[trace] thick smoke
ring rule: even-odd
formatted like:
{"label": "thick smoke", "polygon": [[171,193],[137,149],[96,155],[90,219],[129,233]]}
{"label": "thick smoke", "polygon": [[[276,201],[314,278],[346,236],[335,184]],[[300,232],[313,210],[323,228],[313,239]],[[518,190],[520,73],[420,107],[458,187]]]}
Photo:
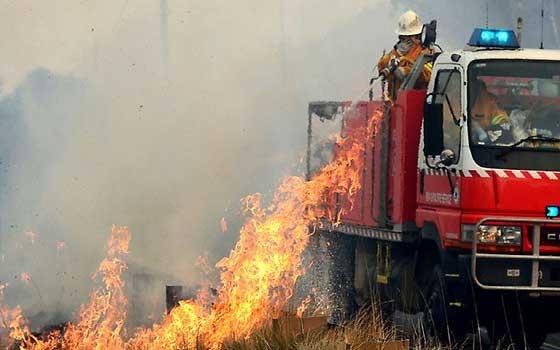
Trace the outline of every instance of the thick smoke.
{"label": "thick smoke", "polygon": [[[133,234],[128,279],[133,298],[157,313],[163,311],[164,284],[196,284],[204,273],[195,264],[197,256],[207,256],[210,265],[228,252],[237,237],[239,198],[249,193],[270,191],[283,175],[303,169],[298,163],[303,154],[306,140],[306,101],[327,98],[348,98],[360,90],[369,76],[377,40],[383,40],[366,20],[390,9],[386,3],[361,1],[351,6],[340,0],[333,8],[321,6],[320,2],[279,1],[275,3],[248,1],[241,3],[196,1],[192,2],[168,1],[167,49],[161,47],[160,5],[149,1],[123,2],[122,6],[109,2],[78,4],[67,2],[68,9],[32,4],[12,5],[5,10],[21,22],[12,23],[14,38],[3,46],[13,69],[3,69],[4,91],[0,105],[2,129],[2,220],[0,280],[11,284],[6,292],[6,302],[22,304],[37,325],[56,322],[69,316],[79,303],[85,300],[91,285],[89,278],[103,254],[104,241],[112,223],[129,226]],[[222,216],[230,223],[226,234],[219,229]],[[20,272],[28,272],[32,282],[21,281]]]}
{"label": "thick smoke", "polygon": [[[79,303],[85,301],[91,283],[89,278],[103,254],[104,242],[112,224],[128,225],[133,235],[128,278],[130,291],[149,312],[163,312],[164,284],[197,284],[204,275],[195,263],[197,256],[207,256],[210,266],[233,246],[239,224],[239,198],[252,192],[268,192],[283,175],[304,169],[297,162],[305,154],[307,101],[365,97],[366,84],[383,49],[389,49],[396,39],[393,30],[397,16],[408,7],[417,11],[425,19],[438,18],[440,39],[449,48],[463,45],[473,26],[484,24],[485,6],[483,1],[460,4],[462,24],[457,24],[446,1],[336,0],[326,4],[318,0],[240,1],[166,1],[168,13],[166,30],[162,32],[160,2],[147,0],[78,2],[68,0],[55,3],[19,1],[4,5],[1,27],[5,37],[0,42],[3,59],[0,75],[3,85],[0,103],[0,170],[2,174],[0,211],[0,281],[11,284],[6,292],[6,302],[22,304],[39,325],[67,318]],[[534,27],[535,7],[504,1],[491,1],[490,22],[504,25],[523,15],[530,28]],[[228,233],[219,230],[222,216],[230,223]],[[31,274],[29,285],[20,279],[22,271]],[[555,40],[546,29],[545,42],[552,44]],[[524,37],[533,44],[533,31]]]}

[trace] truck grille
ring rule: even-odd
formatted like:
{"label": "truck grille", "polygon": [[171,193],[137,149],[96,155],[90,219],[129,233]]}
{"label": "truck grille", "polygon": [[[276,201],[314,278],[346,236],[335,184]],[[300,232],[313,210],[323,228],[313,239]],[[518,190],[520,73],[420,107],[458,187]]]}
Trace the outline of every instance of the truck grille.
{"label": "truck grille", "polygon": [[542,227],[541,230],[541,235],[540,239],[541,241],[541,245],[550,246],[560,246],[560,227]]}

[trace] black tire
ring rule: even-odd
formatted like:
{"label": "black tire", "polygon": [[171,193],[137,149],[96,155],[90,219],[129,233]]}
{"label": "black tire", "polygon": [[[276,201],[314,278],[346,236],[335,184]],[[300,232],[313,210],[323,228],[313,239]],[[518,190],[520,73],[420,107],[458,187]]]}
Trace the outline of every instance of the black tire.
{"label": "black tire", "polygon": [[[547,335],[544,331],[536,329],[530,329],[526,331],[524,340],[522,333],[516,334],[514,341],[516,350],[526,350],[524,349],[532,350],[536,350],[540,349],[545,340]],[[527,346],[525,348],[525,341]]]}
{"label": "black tire", "polygon": [[540,349],[541,347],[544,343],[547,337],[547,333],[541,330],[533,330],[528,333],[527,341],[530,349]]}
{"label": "black tire", "polygon": [[447,295],[445,285],[444,273],[440,265],[436,263],[431,270],[431,272],[427,271],[428,275],[424,279],[423,289],[424,307],[424,325],[426,334],[437,339],[441,343],[446,344],[451,341],[450,336],[446,304],[447,306]]}

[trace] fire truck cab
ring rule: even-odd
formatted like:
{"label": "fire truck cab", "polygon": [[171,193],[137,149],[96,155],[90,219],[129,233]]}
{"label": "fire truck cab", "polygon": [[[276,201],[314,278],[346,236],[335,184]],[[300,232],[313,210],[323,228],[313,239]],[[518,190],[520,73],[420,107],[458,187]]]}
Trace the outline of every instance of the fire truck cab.
{"label": "fire truck cab", "polygon": [[[309,105],[308,174],[312,176],[314,165],[315,128],[317,115],[321,120],[339,121],[342,134],[375,118],[375,137],[365,147],[361,189],[352,200],[339,196],[332,201],[333,210],[339,212],[340,224],[324,224],[320,236],[332,249],[325,266],[332,282],[334,324],[357,307],[377,299],[384,309],[416,315],[429,332],[446,342],[459,340],[466,334],[476,334],[495,344],[503,336],[519,346],[538,349],[549,332],[560,331],[560,235],[560,114],[560,51],[521,49],[513,31],[476,29],[465,49],[420,58],[399,91],[395,100],[351,103],[315,102]],[[419,71],[427,60],[433,60],[432,76],[427,90],[414,90],[414,83]]]}

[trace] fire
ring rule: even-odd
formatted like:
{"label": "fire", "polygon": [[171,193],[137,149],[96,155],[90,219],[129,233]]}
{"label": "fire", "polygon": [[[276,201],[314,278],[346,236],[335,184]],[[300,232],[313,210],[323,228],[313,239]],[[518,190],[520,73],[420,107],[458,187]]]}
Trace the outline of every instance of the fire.
{"label": "fire", "polygon": [[221,260],[217,265],[221,272],[221,286],[218,290],[217,298],[210,303],[199,299],[180,303],[163,322],[152,329],[143,331],[127,344],[133,348],[154,349],[198,348],[202,345],[210,349],[220,349],[224,343],[231,339],[242,339],[265,325],[282,310],[291,296],[296,279],[303,273],[301,266],[301,256],[308,242],[310,226],[320,225],[320,219],[326,217],[336,220],[335,213],[329,212],[325,204],[335,193],[353,195],[360,189],[364,149],[363,134],[373,137],[373,128],[379,114],[370,119],[369,125],[337,140],[338,150],[335,159],[321,170],[309,181],[297,176],[288,177],[280,184],[268,206],[264,206],[262,194],[248,196],[242,200],[247,219],[240,233],[240,239],[228,257]]}
{"label": "fire", "polygon": [[[308,242],[311,228],[320,226],[323,218],[337,220],[336,213],[330,212],[327,205],[336,193],[351,196],[360,189],[363,164],[364,145],[363,134],[373,136],[373,127],[378,115],[370,119],[370,125],[338,139],[335,159],[307,181],[303,177],[291,176],[283,180],[267,205],[263,195],[255,194],[242,199],[243,210],[246,216],[239,240],[229,256],[218,262],[217,267],[220,271],[221,283],[215,295],[209,292],[210,288],[202,288],[196,300],[182,301],[158,324],[149,329],[143,329],[127,340],[124,329],[127,301],[121,276],[126,266],[121,257],[128,251],[130,235],[127,229],[114,227],[109,238],[107,256],[101,263],[97,272],[93,277],[102,281],[102,287],[92,292],[88,305],[82,307],[76,323],[69,324],[61,334],[50,334],[46,340],[36,338],[31,335],[21,314],[0,314],[3,318],[17,321],[10,336],[20,344],[20,349],[128,349],[197,349],[203,347],[210,349],[220,349],[230,340],[246,338],[279,315],[292,295],[294,284],[303,271],[301,264],[301,256]],[[300,309],[302,313],[309,300]]]}
{"label": "fire", "polygon": [[49,334],[43,339],[36,338],[30,331],[19,307],[12,310],[6,309],[2,310],[0,328],[10,329],[10,338],[19,345],[19,349],[33,349],[37,350],[48,349],[100,349],[120,349],[124,348],[123,333],[123,327],[126,316],[127,300],[124,293],[124,283],[120,277],[126,266],[121,257],[127,253],[130,239],[130,233],[126,228],[113,226],[108,242],[107,255],[92,278],[102,280],[102,286],[92,292],[90,296],[89,304],[81,306],[77,322],[68,325],[63,334],[53,333]]}
{"label": "fire", "polygon": [[91,278],[96,279],[101,279],[103,283],[102,287],[91,293],[89,304],[81,308],[77,324],[70,324],[65,331],[63,341],[63,348],[68,349],[123,349],[123,327],[126,316],[127,300],[124,291],[124,282],[121,278],[122,272],[126,269],[126,265],[122,259],[123,255],[127,253],[131,237],[127,228],[113,226],[112,231],[109,237],[107,257],[101,262],[97,271]]}
{"label": "fire", "polygon": [[312,302],[312,298],[311,295],[309,295],[301,302],[300,306],[297,307],[296,312],[296,316],[299,317],[303,317],[303,316],[305,312],[308,308],[310,303]]}
{"label": "fire", "polygon": [[0,286],[0,346],[9,346],[10,343],[6,344],[6,339],[11,339],[17,342],[33,341],[35,338],[31,334],[28,327],[28,323],[23,314],[21,307],[18,306],[14,308],[3,307],[4,290],[7,286],[5,283]]}

